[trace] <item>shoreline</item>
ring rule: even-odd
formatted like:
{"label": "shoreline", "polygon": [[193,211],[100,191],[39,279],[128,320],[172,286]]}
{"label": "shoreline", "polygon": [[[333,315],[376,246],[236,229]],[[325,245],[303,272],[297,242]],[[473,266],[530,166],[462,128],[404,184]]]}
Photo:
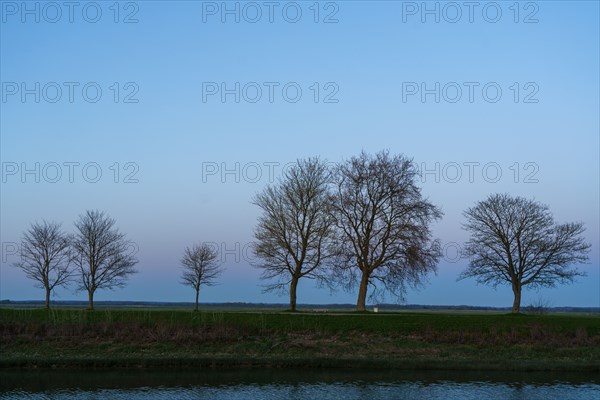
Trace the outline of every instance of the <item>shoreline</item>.
{"label": "shoreline", "polygon": [[181,369],[216,370],[294,369],[303,368],[315,370],[344,370],[349,371],[366,369],[371,370],[420,371],[516,372],[569,372],[600,373],[600,363],[593,361],[558,362],[533,360],[525,361],[500,360],[492,362],[488,361],[466,360],[457,361],[453,360],[442,361],[433,359],[426,360],[400,359],[381,360],[373,359],[347,359],[333,358],[309,359],[291,358],[203,357],[173,358],[158,358],[154,357],[140,358],[110,358],[26,359],[0,360],[0,370],[65,370],[74,369],[97,370],[146,370],[170,368]]}

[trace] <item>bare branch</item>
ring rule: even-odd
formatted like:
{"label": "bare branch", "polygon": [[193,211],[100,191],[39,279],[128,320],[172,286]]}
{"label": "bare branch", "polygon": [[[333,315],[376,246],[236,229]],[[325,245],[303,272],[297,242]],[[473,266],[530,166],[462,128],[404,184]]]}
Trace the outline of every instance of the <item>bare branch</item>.
{"label": "bare branch", "polygon": [[209,245],[203,243],[199,245],[194,245],[185,249],[184,254],[181,260],[181,265],[183,266],[182,279],[183,284],[196,288],[202,285],[208,286],[212,286],[216,284],[216,278],[223,272],[217,261],[218,255],[217,251]]}

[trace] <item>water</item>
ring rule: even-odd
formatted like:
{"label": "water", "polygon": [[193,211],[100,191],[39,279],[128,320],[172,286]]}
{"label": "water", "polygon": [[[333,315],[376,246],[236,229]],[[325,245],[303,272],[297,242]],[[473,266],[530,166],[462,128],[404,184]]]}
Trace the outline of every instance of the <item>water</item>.
{"label": "water", "polygon": [[124,399],[128,400],[147,399],[214,399],[218,400],[279,399],[317,399],[321,400],[338,399],[346,400],[363,399],[375,400],[406,399],[503,399],[544,400],[553,399],[600,400],[600,375],[592,373],[499,373],[374,371],[276,370],[239,370],[180,371],[176,370],[133,371],[129,370],[113,371],[76,371],[68,370],[34,371],[0,371],[0,399]]}

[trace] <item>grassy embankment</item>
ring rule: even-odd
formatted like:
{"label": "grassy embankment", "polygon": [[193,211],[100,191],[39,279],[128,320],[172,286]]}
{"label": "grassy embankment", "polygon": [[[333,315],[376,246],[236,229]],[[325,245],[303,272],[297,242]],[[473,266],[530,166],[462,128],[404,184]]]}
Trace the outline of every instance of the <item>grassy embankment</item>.
{"label": "grassy embankment", "polygon": [[364,314],[326,314],[257,312],[198,312],[171,310],[99,310],[92,312],[81,310],[42,310],[0,309],[0,367],[206,367],[210,366],[299,367],[349,367],[425,369],[564,370],[600,371],[600,316],[563,315],[521,316],[490,314],[406,313]]}

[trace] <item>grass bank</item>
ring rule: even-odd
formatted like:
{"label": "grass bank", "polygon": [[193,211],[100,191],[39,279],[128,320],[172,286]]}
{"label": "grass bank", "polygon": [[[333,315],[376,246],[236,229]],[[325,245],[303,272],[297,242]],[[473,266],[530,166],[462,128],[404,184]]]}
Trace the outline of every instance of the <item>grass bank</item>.
{"label": "grass bank", "polygon": [[180,310],[99,310],[92,312],[68,309],[46,310],[0,309],[0,367],[205,367],[305,367],[435,369],[494,370],[573,370],[600,371],[600,317],[576,315],[515,316],[492,314],[407,313],[363,314],[328,314],[260,312],[195,312]]}

